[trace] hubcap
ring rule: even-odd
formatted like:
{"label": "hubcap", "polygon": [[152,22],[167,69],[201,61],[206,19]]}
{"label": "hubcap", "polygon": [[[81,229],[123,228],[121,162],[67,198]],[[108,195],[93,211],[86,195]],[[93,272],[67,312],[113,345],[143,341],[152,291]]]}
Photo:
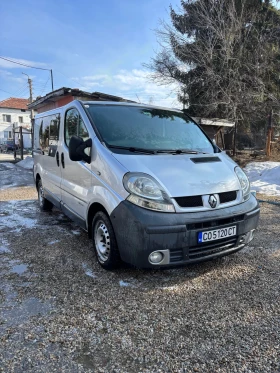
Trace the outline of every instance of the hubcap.
{"label": "hubcap", "polygon": [[110,238],[109,234],[108,229],[104,223],[103,221],[98,221],[96,225],[95,224],[94,238],[96,250],[100,261],[104,262],[109,259],[110,251]]}

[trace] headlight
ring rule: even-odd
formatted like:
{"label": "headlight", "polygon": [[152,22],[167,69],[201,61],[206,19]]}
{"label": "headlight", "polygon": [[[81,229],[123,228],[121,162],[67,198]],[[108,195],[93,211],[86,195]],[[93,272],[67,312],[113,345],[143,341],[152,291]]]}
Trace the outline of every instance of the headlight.
{"label": "headlight", "polygon": [[139,173],[128,173],[124,176],[123,183],[124,187],[130,194],[127,199],[131,202],[141,207],[157,211],[168,212],[175,212],[174,206],[167,194],[163,189],[161,185],[153,178],[147,174]]}
{"label": "headlight", "polygon": [[238,178],[241,185],[242,190],[243,194],[243,199],[245,200],[249,199],[250,195],[250,183],[248,179],[248,178],[244,172],[240,167],[236,167],[235,170],[235,172]]}

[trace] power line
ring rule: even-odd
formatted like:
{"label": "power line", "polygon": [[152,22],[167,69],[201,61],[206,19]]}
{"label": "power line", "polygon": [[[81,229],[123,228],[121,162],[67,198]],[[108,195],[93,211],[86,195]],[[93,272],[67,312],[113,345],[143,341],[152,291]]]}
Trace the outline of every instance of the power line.
{"label": "power line", "polygon": [[39,95],[42,95],[43,91],[44,92],[46,88],[46,86],[50,78],[48,78],[45,84],[42,89],[42,90]]}
{"label": "power line", "polygon": [[63,73],[61,72],[56,69],[54,70],[59,73],[68,79],[71,80],[77,84],[77,83],[82,85],[86,84],[78,79],[76,80],[67,76]]}
{"label": "power line", "polygon": [[0,90],[13,96],[13,94],[2,89],[0,89]]}
{"label": "power line", "polygon": [[10,59],[0,56],[0,59],[2,59],[10,62],[16,64],[27,67],[37,69],[48,71],[49,71],[51,75],[52,90],[53,92],[53,76],[52,69],[48,69],[44,68],[36,67],[21,63],[17,61],[14,61]]}
{"label": "power line", "polygon": [[15,95],[15,97],[25,90],[28,86],[26,82],[25,81],[24,85],[23,85],[18,89],[14,95]]}
{"label": "power line", "polygon": [[49,71],[51,70],[49,69],[36,67],[25,64],[15,61],[0,56],[1,59],[8,61],[12,63],[27,67],[37,69]]}

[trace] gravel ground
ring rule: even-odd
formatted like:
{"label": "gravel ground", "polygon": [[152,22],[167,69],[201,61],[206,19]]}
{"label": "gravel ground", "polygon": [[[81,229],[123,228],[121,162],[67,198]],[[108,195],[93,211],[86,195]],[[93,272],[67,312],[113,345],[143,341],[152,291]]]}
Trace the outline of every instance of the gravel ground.
{"label": "gravel ground", "polygon": [[279,293],[280,225],[279,220],[280,206],[262,203],[260,225],[252,244],[238,253],[218,260],[177,269],[150,271],[125,267],[113,272],[106,272],[96,263],[87,234],[78,228],[57,210],[50,213],[39,212],[37,201],[31,199],[27,188],[21,188],[21,200],[5,201],[0,202],[0,372],[146,372],[200,372],[249,373],[280,372],[280,326]]}

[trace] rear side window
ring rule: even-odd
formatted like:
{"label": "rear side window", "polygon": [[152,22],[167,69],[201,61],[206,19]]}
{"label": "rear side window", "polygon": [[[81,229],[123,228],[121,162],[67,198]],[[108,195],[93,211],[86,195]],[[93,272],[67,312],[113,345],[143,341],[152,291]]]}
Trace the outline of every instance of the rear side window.
{"label": "rear side window", "polygon": [[68,147],[69,146],[70,138],[73,136],[77,136],[83,138],[84,141],[88,139],[89,135],[86,127],[79,113],[76,109],[71,109],[66,112],[65,121],[65,129],[64,133],[65,137],[65,143]]}
{"label": "rear side window", "polygon": [[54,114],[52,115],[46,116],[42,118],[35,119],[34,143],[34,150],[41,150],[44,155],[50,156],[54,157],[57,149],[59,138],[60,114]]}

